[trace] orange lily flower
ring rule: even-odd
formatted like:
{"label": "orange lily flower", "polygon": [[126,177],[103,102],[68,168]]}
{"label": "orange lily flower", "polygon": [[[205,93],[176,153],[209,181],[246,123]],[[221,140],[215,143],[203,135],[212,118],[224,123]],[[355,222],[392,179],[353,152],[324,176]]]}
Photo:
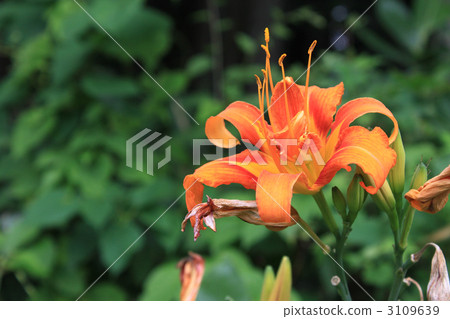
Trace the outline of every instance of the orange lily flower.
{"label": "orange lily flower", "polygon": [[[398,124],[392,113],[378,100],[371,98],[359,98],[346,103],[336,113],[336,108],[340,104],[344,89],[343,82],[332,88],[308,87],[311,55],[316,43],[315,40],[308,51],[309,56],[307,77],[305,86],[297,85],[292,78],[285,76],[283,64],[284,54],[278,59],[284,79],[274,86],[270,68],[269,33],[266,27],[265,34],[265,43],[262,47],[266,53],[266,63],[263,84],[257,76],[259,103],[259,108],[247,103],[239,101],[231,104],[223,111],[207,120],[205,130],[207,136],[214,145],[224,148],[231,148],[241,143],[225,127],[225,120],[233,124],[238,130],[243,140],[259,147],[259,150],[246,150],[234,156],[212,161],[196,169],[194,173],[185,177],[184,184],[188,211],[203,201],[204,185],[212,187],[237,183],[248,189],[256,190],[256,199],[260,216],[264,222],[290,222],[291,200],[293,193],[312,194],[319,192],[324,185],[328,184],[340,169],[352,170],[349,164],[355,164],[374,179],[375,186],[368,186],[361,184],[369,193],[374,194],[383,184],[390,170],[396,163],[396,152],[388,146],[397,138]],[[349,126],[353,121],[366,113],[380,113],[390,118],[394,124],[394,129],[389,138],[379,126],[370,131],[360,126]],[[270,125],[264,118],[266,102]],[[286,140],[293,141],[286,147]],[[303,160],[305,157],[316,160]],[[269,90],[272,95],[269,100]]]}

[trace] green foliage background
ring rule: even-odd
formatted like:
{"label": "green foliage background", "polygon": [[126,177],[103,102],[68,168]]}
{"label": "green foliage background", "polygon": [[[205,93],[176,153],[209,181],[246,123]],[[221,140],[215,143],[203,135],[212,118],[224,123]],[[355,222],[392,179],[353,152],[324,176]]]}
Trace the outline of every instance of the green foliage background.
{"label": "green foliage background", "polygon": [[[263,66],[264,56],[258,45],[263,42],[263,28],[268,25],[272,32],[273,66],[280,53],[287,52],[287,73],[296,78],[305,71],[306,51],[312,40],[319,39],[315,59],[370,5],[356,1],[298,4],[294,1],[231,3],[211,0],[195,4],[173,0],[159,3],[140,0],[87,0],[78,2],[201,124],[197,126],[73,1],[3,1],[0,5],[0,279],[0,299],[5,300],[75,300],[109,267],[114,264],[96,284],[82,296],[82,300],[177,300],[180,286],[176,264],[190,249],[206,257],[206,273],[198,300],[258,300],[265,265],[277,266],[283,255],[288,255],[293,262],[295,299],[312,300],[333,300],[339,298],[330,283],[334,264],[299,228],[293,227],[278,233],[231,218],[217,221],[217,234],[206,230],[195,244],[191,227],[180,233],[180,223],[186,212],[183,198],[167,209],[182,192],[183,176],[192,172],[192,138],[204,138],[204,122],[235,100],[257,102],[253,75]],[[447,1],[407,1],[381,0],[343,37],[341,50],[331,49],[312,68],[311,83],[324,87],[343,81],[346,88],[343,102],[362,96],[376,97],[390,108],[399,121],[407,154],[407,176],[409,180],[418,161],[433,159],[429,167],[431,175],[436,175],[450,163],[450,55],[450,8]],[[349,239],[345,261],[348,270],[377,299],[386,299],[392,276],[392,241],[387,219],[370,201],[359,215]],[[151,176],[125,166],[125,141],[145,127],[171,136],[172,161]],[[450,210],[449,206],[435,216],[417,212],[407,253],[411,253],[430,240],[436,241],[450,258]],[[334,243],[310,197],[296,195],[293,204],[328,245]],[[206,190],[211,197],[251,199],[255,195],[238,186]],[[429,273],[429,260],[424,259],[410,273],[425,289]],[[382,117],[366,116],[359,122],[366,127],[381,126],[389,132],[389,122]],[[333,182],[344,191],[351,174],[339,173]],[[368,298],[354,283],[349,284],[356,301]],[[165,211],[164,215],[116,262],[117,258]],[[405,299],[418,300],[417,292],[408,287],[401,296]],[[343,5],[349,14],[332,15],[338,5]],[[280,80],[280,71],[274,70],[274,78]]]}

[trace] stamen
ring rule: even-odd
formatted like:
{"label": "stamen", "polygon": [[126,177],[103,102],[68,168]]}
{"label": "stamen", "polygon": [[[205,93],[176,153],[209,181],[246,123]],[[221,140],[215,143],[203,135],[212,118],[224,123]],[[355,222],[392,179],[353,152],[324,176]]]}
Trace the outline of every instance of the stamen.
{"label": "stamen", "polygon": [[258,98],[260,110],[262,115],[264,114],[264,107],[261,95],[261,90],[263,87],[263,86],[259,77],[255,74],[254,76],[255,76],[258,88]]}
{"label": "stamen", "polygon": [[286,54],[282,54],[279,59],[278,63],[281,68],[282,72],[283,82],[284,87],[284,91],[283,96],[284,94],[285,105],[287,120],[289,127],[290,130],[290,118],[291,120],[290,112],[288,104],[286,83],[285,78],[285,73],[284,68],[283,61],[286,56]]}
{"label": "stamen", "polygon": [[265,86],[266,96],[267,102],[266,102],[268,110],[270,109],[270,107],[269,103],[270,103],[268,87],[268,75],[266,70],[262,69],[261,71],[262,71],[264,75],[263,90],[263,96],[264,94],[264,83],[266,84]]}
{"label": "stamen", "polygon": [[265,65],[268,75],[268,83],[270,83],[271,93],[273,94],[274,85],[273,84],[271,71],[270,64],[270,57],[271,57],[268,45],[268,39],[266,36],[266,45],[261,45],[262,49],[265,51],[266,55],[266,65]]}
{"label": "stamen", "polygon": [[312,53],[317,43],[317,42],[315,39],[310,46],[310,47],[308,50],[308,56],[309,54],[308,63],[307,74],[305,86],[306,104],[306,118],[308,122],[309,120],[309,100],[308,91],[309,79],[311,63],[311,59]]}

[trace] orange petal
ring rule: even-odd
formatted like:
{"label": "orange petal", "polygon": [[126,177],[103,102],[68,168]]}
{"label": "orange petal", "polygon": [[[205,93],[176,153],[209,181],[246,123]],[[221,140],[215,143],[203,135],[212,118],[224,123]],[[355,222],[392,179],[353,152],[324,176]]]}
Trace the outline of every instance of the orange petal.
{"label": "orange petal", "polygon": [[391,168],[395,165],[396,159],[396,154],[394,150],[389,147],[389,141],[387,136],[381,128],[377,127],[370,131],[365,128],[358,126],[348,128],[342,132],[340,140],[336,148],[336,151],[329,160],[321,172],[315,184],[321,186],[328,184],[337,172],[343,168],[348,171],[352,170],[349,164],[356,164],[367,174],[373,178],[376,186],[374,187],[361,185],[370,193],[374,194],[383,184]]}
{"label": "orange petal", "polygon": [[[183,186],[186,191],[185,196],[186,204],[188,211],[191,211],[197,204],[201,203],[203,199],[203,195],[204,187],[198,180],[195,176],[191,174],[186,176],[183,182]],[[192,227],[195,223],[195,216],[190,219]],[[200,229],[206,229],[202,224]]]}
{"label": "orange petal", "polygon": [[264,136],[261,131],[259,118],[260,112],[257,108],[250,104],[238,101],[231,104],[223,111],[216,116],[212,116],[206,121],[205,130],[206,135],[214,145],[224,148],[231,148],[239,144],[239,142],[225,126],[224,120],[231,122],[239,131],[242,139],[248,139],[254,146]]}
{"label": "orange petal", "polygon": [[389,144],[393,143],[397,137],[398,131],[398,125],[397,121],[391,112],[384,104],[377,100],[372,98],[359,98],[348,102],[339,109],[336,114],[335,120],[331,127],[332,135],[337,133],[339,136],[339,132],[346,129],[352,122],[363,115],[370,113],[379,113],[384,115],[390,118],[394,124],[394,129],[389,138]]}
{"label": "orange petal", "polygon": [[204,187],[198,180],[195,176],[191,174],[186,176],[183,182],[183,186],[186,191],[186,195],[185,196],[186,200],[186,204],[188,211],[191,211],[193,207],[202,202],[203,200],[203,193]]}
{"label": "orange petal", "polygon": [[[290,77],[286,77],[285,82],[281,81],[277,83],[274,89],[273,94],[271,100],[271,104],[268,110],[271,124],[273,131],[277,132],[284,129],[292,118],[303,109],[303,97],[300,90],[299,86],[295,84],[294,80]],[[290,118],[288,119],[286,112],[286,97],[288,105]],[[286,85],[286,92],[285,87],[284,82]]]}
{"label": "orange petal", "polygon": [[227,185],[233,183],[237,183],[242,185],[248,189],[255,189],[257,185],[255,181],[263,170],[274,172],[279,172],[275,163],[267,154],[257,151],[246,150],[236,155],[209,162],[195,170],[193,174],[186,176],[183,184],[186,191],[186,202],[188,210],[191,211],[193,207],[203,201],[203,184],[212,187],[216,187],[222,185]]}
{"label": "orange petal", "polygon": [[341,103],[341,99],[344,92],[344,86],[342,82],[334,87],[326,88],[320,88],[316,86],[309,87],[309,109],[310,115],[314,122],[316,132],[322,137],[327,136],[332,124],[334,116],[336,112],[336,107]]}
{"label": "orange petal", "polygon": [[261,218],[264,222],[271,223],[281,222],[286,223],[291,222],[291,202],[293,191],[292,192],[293,187],[300,175],[301,174],[274,174],[264,170],[259,177],[256,190],[256,200]]}
{"label": "orange petal", "polygon": [[278,131],[269,133],[269,137],[275,139],[286,139],[291,138],[298,139],[298,137],[302,135],[305,131],[306,124],[304,112],[302,111],[298,113],[291,119],[290,124],[291,130],[289,130],[289,126],[284,126],[286,127],[282,130]]}

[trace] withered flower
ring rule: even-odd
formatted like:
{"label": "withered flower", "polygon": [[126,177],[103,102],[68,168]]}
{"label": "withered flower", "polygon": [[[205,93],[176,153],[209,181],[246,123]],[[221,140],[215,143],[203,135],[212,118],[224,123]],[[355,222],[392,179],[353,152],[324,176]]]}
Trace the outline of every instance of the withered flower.
{"label": "withered flower", "polygon": [[195,301],[201,284],[204,272],[204,259],[199,255],[189,251],[189,256],[183,259],[178,262],[177,267],[180,268],[180,279],[182,287],[181,286],[180,299],[182,301]]}
{"label": "withered flower", "polygon": [[257,225],[263,225],[273,231],[281,230],[298,222],[300,218],[296,210],[292,206],[291,208],[290,217],[288,222],[266,222],[261,219],[258,209],[256,201],[233,200],[227,199],[212,199],[207,195],[207,202],[198,204],[188,213],[183,221],[181,229],[183,232],[189,219],[194,229],[194,241],[200,236],[200,231],[206,229],[205,225],[212,229],[214,231],[216,231],[215,218],[219,218],[235,216],[246,222]]}
{"label": "withered flower", "polygon": [[431,266],[430,279],[427,288],[427,299],[430,301],[450,301],[450,284],[448,272],[445,257],[442,251],[438,245],[434,243],[427,243],[421,250],[415,254],[411,255],[411,260],[414,262],[418,262],[427,247],[432,246],[435,248],[435,253],[432,260]]}
{"label": "withered flower", "polygon": [[429,180],[423,185],[417,189],[412,189],[405,194],[405,198],[410,202],[411,206],[418,210],[434,214],[442,209],[448,201],[448,197],[450,193],[450,164],[437,176]]}

